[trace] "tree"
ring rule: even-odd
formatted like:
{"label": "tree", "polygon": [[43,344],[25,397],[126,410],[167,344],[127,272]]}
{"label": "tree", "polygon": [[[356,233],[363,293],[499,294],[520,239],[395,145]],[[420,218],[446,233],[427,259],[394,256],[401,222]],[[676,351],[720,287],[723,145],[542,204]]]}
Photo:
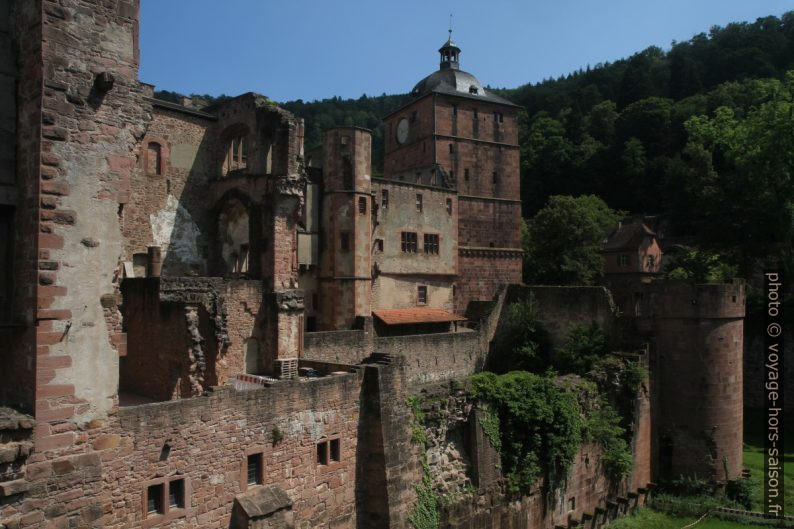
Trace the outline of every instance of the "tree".
{"label": "tree", "polygon": [[748,109],[743,117],[731,108],[725,107],[718,108],[712,117],[703,116],[690,118],[685,124],[690,140],[688,148],[705,154],[708,166],[701,179],[698,191],[699,218],[698,225],[704,241],[722,250],[739,249],[743,274],[751,271],[753,259],[773,256],[791,264],[791,243],[794,228],[794,72],[788,72],[784,82],[776,80],[758,80],[752,82],[751,90],[756,94],[756,104]]}
{"label": "tree", "polygon": [[621,218],[622,213],[609,208],[604,201],[594,195],[578,196],[551,196],[547,205],[528,223],[527,245],[524,249],[527,257],[527,263],[525,270],[526,281],[534,284],[589,285],[596,283],[602,274],[603,260],[600,251],[603,238],[607,229]]}

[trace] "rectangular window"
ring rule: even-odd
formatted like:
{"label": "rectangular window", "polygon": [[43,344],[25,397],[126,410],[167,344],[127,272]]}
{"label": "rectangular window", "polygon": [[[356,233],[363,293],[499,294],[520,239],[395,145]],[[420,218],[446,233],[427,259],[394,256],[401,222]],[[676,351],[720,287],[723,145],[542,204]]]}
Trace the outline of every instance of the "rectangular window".
{"label": "rectangular window", "polygon": [[469,169],[467,168],[465,169],[464,170],[464,179],[468,181],[469,179]]}
{"label": "rectangular window", "polygon": [[417,212],[422,212],[423,210],[423,204],[422,195],[420,194],[416,194],[416,208]]}
{"label": "rectangular window", "polygon": [[169,508],[173,509],[184,508],[185,504],[185,494],[184,479],[178,479],[168,483],[169,491]]}
{"label": "rectangular window", "polygon": [[454,153],[454,144],[450,143],[449,146],[449,153]]}
{"label": "rectangular window", "polygon": [[439,234],[424,234],[424,250],[426,254],[439,254]]}
{"label": "rectangular window", "polygon": [[492,174],[492,180],[494,184],[497,184],[498,182],[498,174],[495,170]]}
{"label": "rectangular window", "polygon": [[332,439],[329,444],[330,456],[330,462],[338,462],[341,460],[340,453],[340,439]]}
{"label": "rectangular window", "polygon": [[382,190],[381,193],[381,207],[384,209],[388,208],[389,199],[389,195],[388,190]]}
{"label": "rectangular window", "polygon": [[340,235],[340,247],[341,251],[345,252],[349,251],[350,247],[350,234],[347,232],[341,232]]}
{"label": "rectangular window", "polygon": [[163,500],[164,484],[162,484],[152,485],[147,488],[147,511],[148,515],[164,514]]}
{"label": "rectangular window", "polygon": [[402,252],[409,253],[417,253],[417,233],[413,232],[401,232],[401,246]]}
{"label": "rectangular window", "polygon": [[383,252],[383,239],[376,239],[375,242],[375,251],[381,253]]}
{"label": "rectangular window", "polygon": [[247,455],[247,483],[251,485],[263,484],[262,468],[263,462],[263,456],[261,452],[256,454]]}
{"label": "rectangular window", "polygon": [[328,465],[328,441],[322,441],[317,443],[316,447],[317,455],[317,465]]}
{"label": "rectangular window", "polygon": [[421,305],[425,305],[427,302],[427,286],[421,285],[417,287],[417,304]]}
{"label": "rectangular window", "polygon": [[366,214],[367,207],[366,202],[366,198],[362,197],[359,197],[358,202],[358,206],[359,214],[364,215]]}
{"label": "rectangular window", "polygon": [[410,120],[412,123],[416,121],[417,119],[417,111],[413,111],[411,115],[411,120]]}
{"label": "rectangular window", "polygon": [[629,256],[626,254],[620,254],[618,257],[618,265],[622,267],[629,266]]}
{"label": "rectangular window", "polygon": [[452,115],[455,116],[457,115],[457,109],[458,111],[457,105],[452,104]]}
{"label": "rectangular window", "polygon": [[446,209],[448,214],[451,215],[453,210],[453,208],[452,199],[448,198],[447,200],[446,198]]}

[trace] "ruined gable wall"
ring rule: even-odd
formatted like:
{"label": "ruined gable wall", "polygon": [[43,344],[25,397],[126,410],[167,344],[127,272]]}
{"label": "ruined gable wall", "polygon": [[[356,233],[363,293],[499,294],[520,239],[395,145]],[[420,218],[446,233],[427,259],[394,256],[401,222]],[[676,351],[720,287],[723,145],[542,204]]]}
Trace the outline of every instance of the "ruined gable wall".
{"label": "ruined gable wall", "polygon": [[[37,450],[66,446],[78,440],[73,426],[104,416],[114,406],[118,380],[118,344],[124,342],[116,324],[118,312],[112,301],[117,292],[118,266],[124,248],[118,211],[129,201],[131,180],[141,140],[151,116],[151,107],[144,97],[146,91],[137,81],[138,1],[100,2],[75,1],[64,4],[48,0],[43,2],[43,38],[44,92],[42,100],[42,162],[46,156],[48,169],[41,168],[41,216],[39,246],[53,270],[39,271],[38,306],[47,313],[39,314],[38,331],[39,355],[36,418],[74,421],[60,424],[40,422],[37,428]],[[104,83],[96,78],[104,74]],[[51,368],[43,369],[45,360]]]}
{"label": "ruined gable wall", "polygon": [[[212,156],[215,143],[213,135],[207,130],[213,122],[210,118],[155,106],[152,120],[140,145],[137,164],[132,176],[130,202],[124,208],[122,227],[124,235],[124,260],[133,261],[135,254],[146,254],[148,246],[161,246],[164,276],[173,276],[194,274],[205,275],[207,268],[206,258],[212,219],[209,214],[212,205],[207,203]],[[151,143],[160,147],[160,168],[149,149]]]}

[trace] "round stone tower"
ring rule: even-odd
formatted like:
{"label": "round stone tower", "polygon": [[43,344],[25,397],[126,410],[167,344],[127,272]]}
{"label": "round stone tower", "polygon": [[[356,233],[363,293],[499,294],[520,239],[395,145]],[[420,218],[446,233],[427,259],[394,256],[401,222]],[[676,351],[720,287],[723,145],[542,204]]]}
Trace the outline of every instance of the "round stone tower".
{"label": "round stone tower", "polygon": [[675,282],[658,282],[649,287],[647,306],[653,321],[653,353],[651,357],[656,462],[653,474],[657,479],[696,475],[703,479],[721,481],[738,477],[742,470],[743,416],[743,339],[745,308],[745,285],[738,281],[731,284],[714,284],[698,285]]}

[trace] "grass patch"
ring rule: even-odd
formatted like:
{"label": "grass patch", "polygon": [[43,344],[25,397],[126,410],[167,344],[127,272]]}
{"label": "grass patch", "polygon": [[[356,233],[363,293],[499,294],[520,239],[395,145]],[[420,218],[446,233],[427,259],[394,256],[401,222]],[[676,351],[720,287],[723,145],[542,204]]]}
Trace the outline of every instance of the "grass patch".
{"label": "grass patch", "polygon": [[[750,481],[752,486],[751,494],[752,510],[757,511],[762,511],[763,484],[762,480],[764,464],[764,409],[745,409],[744,416],[744,467],[751,471]],[[786,445],[784,454],[782,458],[784,462],[784,480],[785,484],[784,497],[784,510],[786,515],[794,514],[794,424],[787,420],[785,436]]]}
{"label": "grass patch", "polygon": [[[610,524],[608,529],[679,529],[696,521],[700,517],[679,517],[673,516],[646,508],[640,508],[634,514],[620,519]],[[697,529],[748,529],[770,527],[762,525],[750,525],[744,522],[736,522],[723,520],[711,517],[708,517],[693,527]]]}

